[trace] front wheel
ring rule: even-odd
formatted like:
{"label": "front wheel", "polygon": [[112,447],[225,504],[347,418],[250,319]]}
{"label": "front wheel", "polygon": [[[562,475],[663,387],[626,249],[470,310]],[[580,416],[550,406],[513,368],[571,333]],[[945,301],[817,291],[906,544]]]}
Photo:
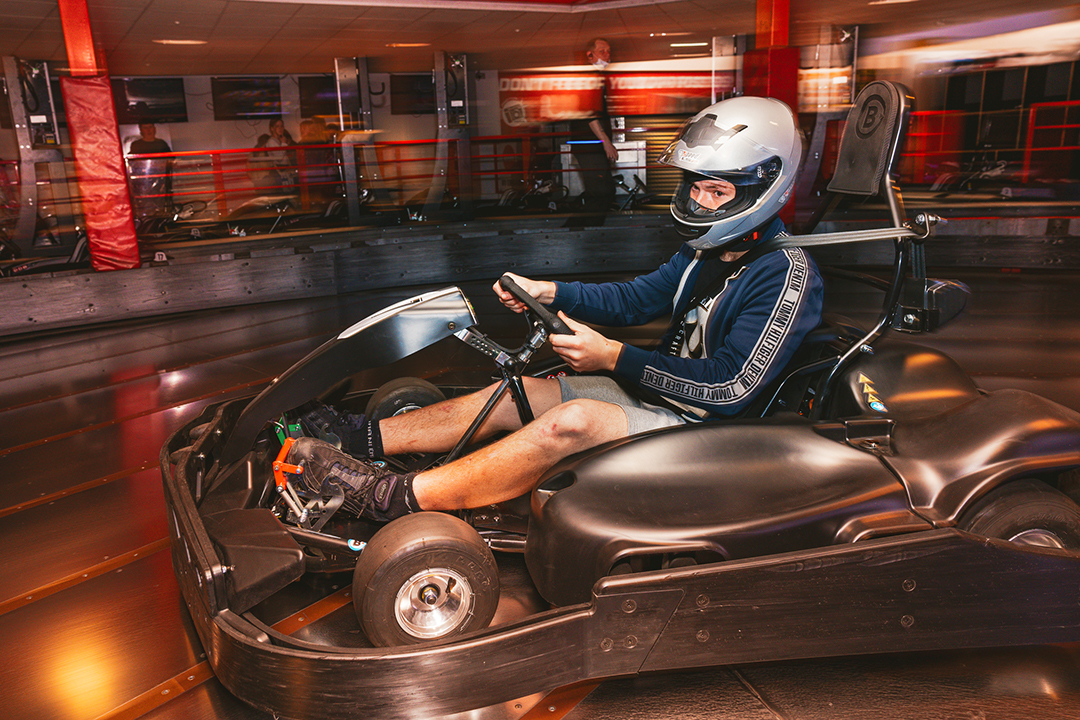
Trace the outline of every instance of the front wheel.
{"label": "front wheel", "polygon": [[471,526],[454,516],[441,513],[421,512],[399,518],[378,531],[360,556],[354,572],[353,587],[354,608],[365,634],[375,646],[397,646],[439,639],[487,627],[494,615],[500,595],[498,571],[490,550]]}
{"label": "front wheel", "polygon": [[378,388],[367,404],[365,414],[369,420],[377,420],[401,414],[434,404],[446,399],[442,391],[432,383],[419,378],[403,377],[386,383]]}
{"label": "front wheel", "polygon": [[1024,479],[1003,486],[990,493],[963,516],[958,524],[961,529],[977,534],[1021,544],[1062,549],[1080,549],[1080,507],[1067,496],[1054,488],[1036,480]]}

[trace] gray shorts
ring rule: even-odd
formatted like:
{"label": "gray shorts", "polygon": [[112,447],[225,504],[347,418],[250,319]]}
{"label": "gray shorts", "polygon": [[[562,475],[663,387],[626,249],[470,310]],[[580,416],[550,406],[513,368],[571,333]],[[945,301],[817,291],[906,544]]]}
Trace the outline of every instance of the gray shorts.
{"label": "gray shorts", "polygon": [[631,395],[624,390],[611,378],[604,376],[582,375],[578,376],[559,376],[563,403],[573,399],[590,399],[614,404],[623,409],[627,417],[629,434],[634,434],[659,428],[685,424],[686,420],[676,413],[666,408],[646,403]]}

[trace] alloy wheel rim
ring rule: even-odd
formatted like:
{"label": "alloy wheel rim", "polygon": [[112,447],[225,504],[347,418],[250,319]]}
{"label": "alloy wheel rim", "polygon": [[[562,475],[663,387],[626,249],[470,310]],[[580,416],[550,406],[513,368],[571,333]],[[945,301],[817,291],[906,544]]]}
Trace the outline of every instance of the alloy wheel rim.
{"label": "alloy wheel rim", "polygon": [[1044,528],[1032,528],[1021,532],[1009,538],[1009,541],[1024,545],[1053,548],[1058,549],[1065,549],[1066,545],[1057,534]]}
{"label": "alloy wheel rim", "polygon": [[421,639],[432,639],[445,636],[460,627],[470,617],[473,601],[473,593],[467,579],[460,573],[450,568],[432,568],[416,573],[403,584],[397,593],[394,610],[396,622],[410,636]]}

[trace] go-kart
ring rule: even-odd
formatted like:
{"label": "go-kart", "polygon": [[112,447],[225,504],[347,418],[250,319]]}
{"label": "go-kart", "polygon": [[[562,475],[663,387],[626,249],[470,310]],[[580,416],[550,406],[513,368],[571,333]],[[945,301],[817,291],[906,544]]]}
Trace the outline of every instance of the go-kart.
{"label": "go-kart", "polygon": [[[832,192],[885,196],[894,221],[889,228],[775,239],[768,248],[891,240],[897,255],[878,322],[867,332],[837,320],[812,333],[790,366],[742,417],[640,433],[567,458],[551,468],[525,502],[457,514],[416,513],[380,526],[346,514],[339,488],[297,482],[305,467],[289,463],[288,447],[306,433],[296,408],[333,393],[337,405],[383,418],[470,389],[467,384],[398,379],[379,388],[337,389],[342,382],[460,341],[496,366],[500,392],[513,393],[524,422],[531,418],[521,375],[559,372],[533,362],[560,322],[523,292],[529,331],[520,347],[508,349],[481,331],[466,295],[454,286],[397,303],[344,330],[285,372],[257,396],[216,405],[172,435],[160,452],[176,574],[212,668],[224,686],[244,701],[287,718],[406,717],[462,712],[583,680],[646,672],[802,657],[1080,640],[1080,472],[1080,414],[1021,390],[984,393],[943,353],[886,336],[935,330],[962,310],[966,288],[926,277],[922,253],[935,219],[925,214],[904,224],[902,202],[891,178],[910,103],[903,87],[874,81],[858,96],[843,137]],[[286,635],[255,610],[313,573],[351,570],[353,608],[368,643],[346,646]],[[499,559],[505,553],[522,553],[529,581],[550,607],[489,628],[499,597]],[[450,454],[386,458],[401,469],[420,470],[465,454],[488,406]]]}

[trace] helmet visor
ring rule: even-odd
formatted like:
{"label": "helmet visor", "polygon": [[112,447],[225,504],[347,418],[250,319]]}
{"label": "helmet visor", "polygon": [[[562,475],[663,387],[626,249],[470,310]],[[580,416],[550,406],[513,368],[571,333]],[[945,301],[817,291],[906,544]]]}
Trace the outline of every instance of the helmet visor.
{"label": "helmet visor", "polygon": [[739,124],[727,129],[716,126],[717,116],[710,113],[689,120],[681,127],[672,142],[672,146],[680,141],[688,148],[706,146],[717,149],[734,136],[747,129],[747,125]]}

